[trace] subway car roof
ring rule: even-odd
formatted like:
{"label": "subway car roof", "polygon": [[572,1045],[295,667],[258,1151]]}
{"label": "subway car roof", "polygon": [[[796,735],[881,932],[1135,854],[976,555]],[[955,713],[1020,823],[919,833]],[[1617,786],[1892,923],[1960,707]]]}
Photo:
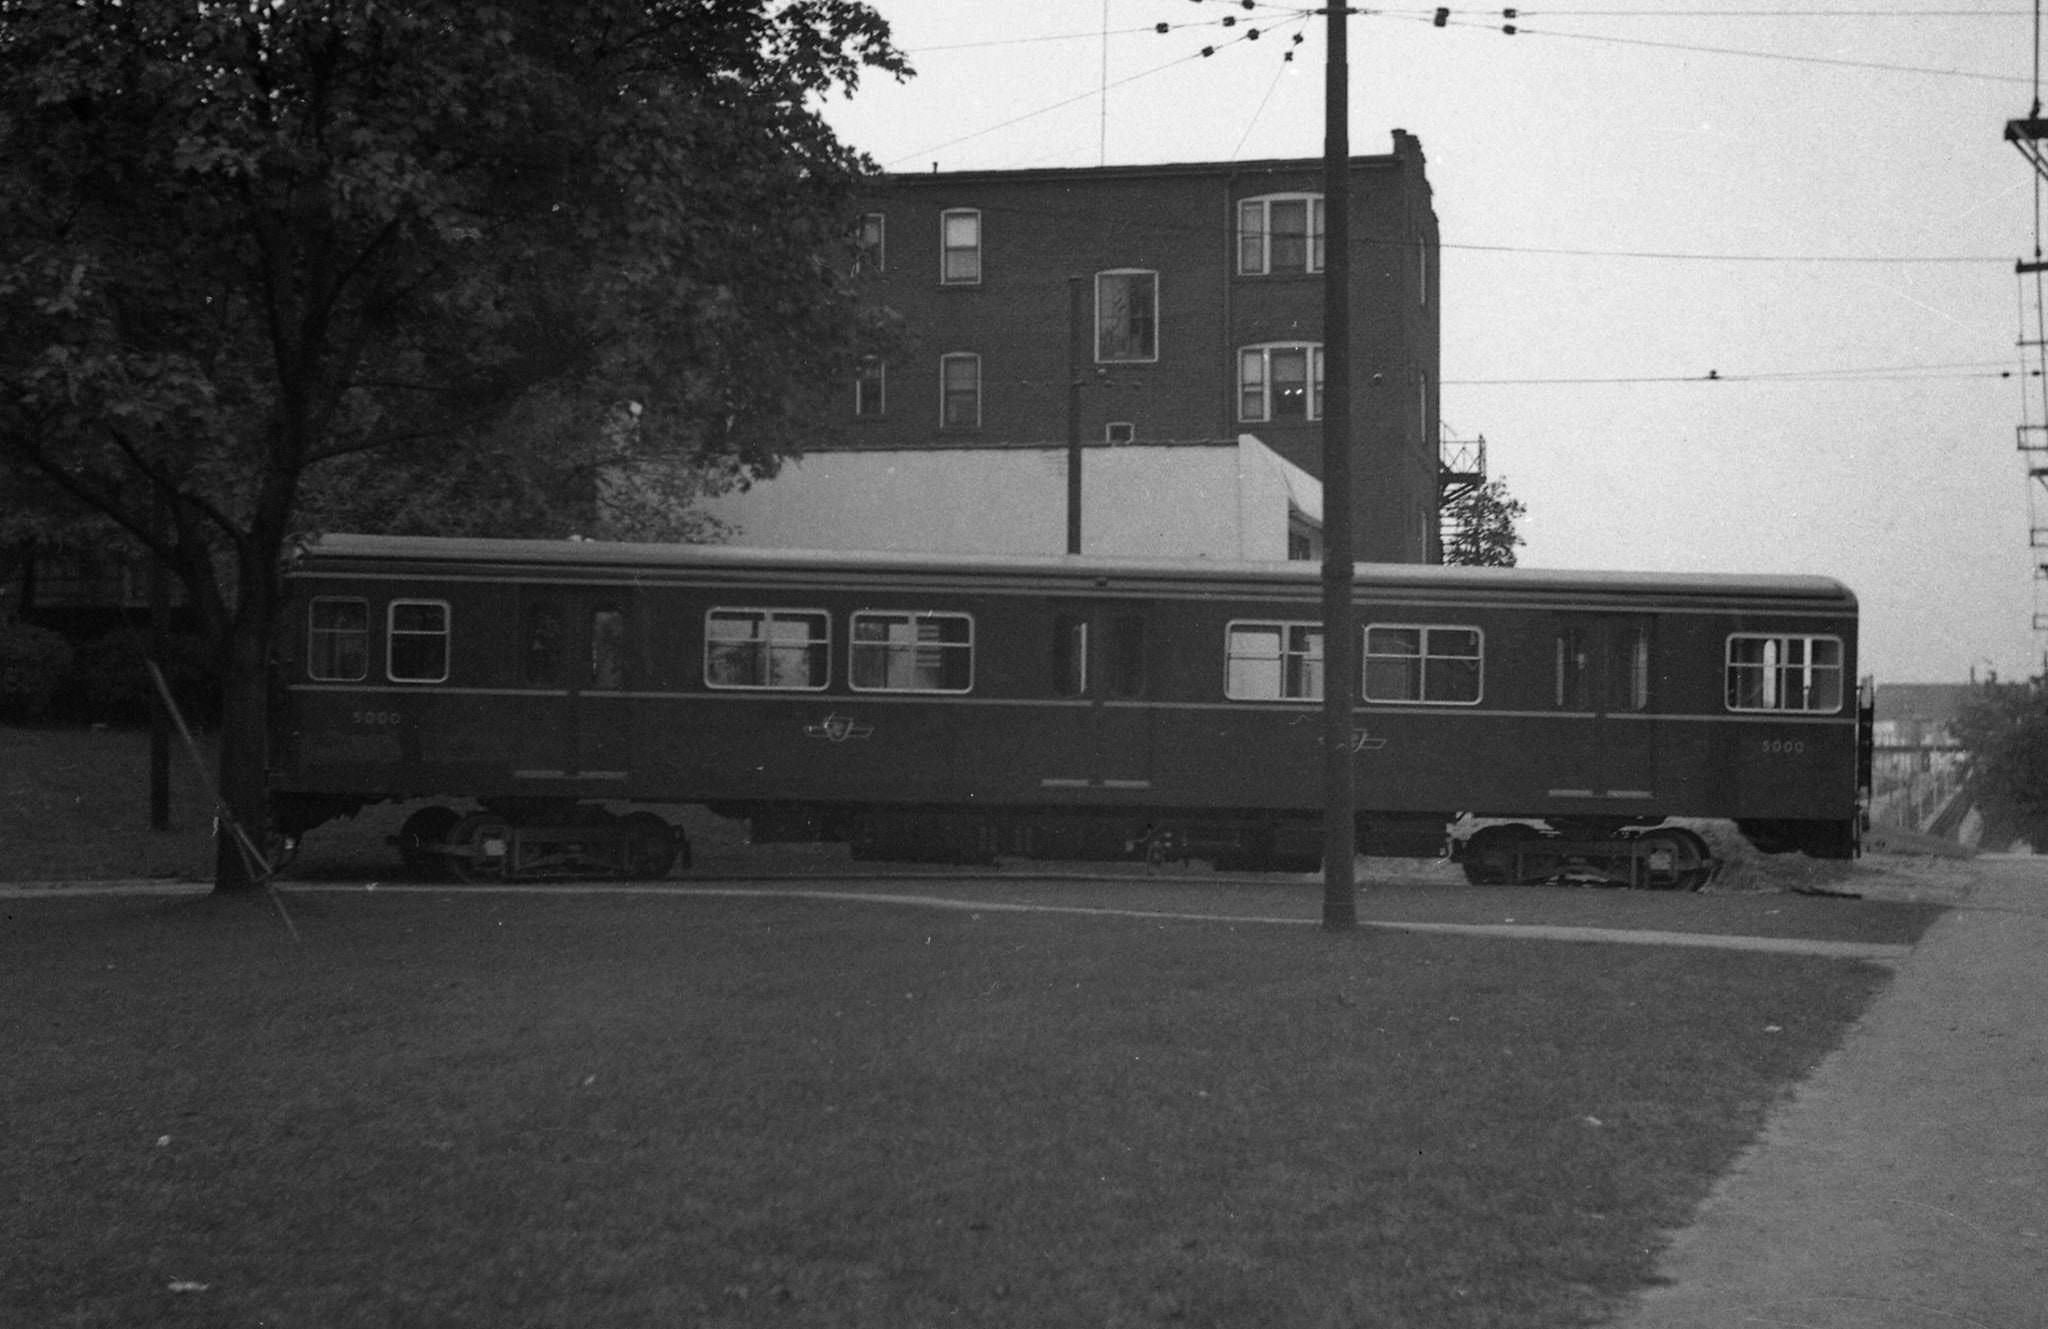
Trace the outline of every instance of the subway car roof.
{"label": "subway car roof", "polygon": [[[1308,589],[1321,584],[1320,561],[1256,562],[1206,559],[773,549],[726,545],[633,543],[584,540],[490,539],[326,533],[307,542],[290,562],[299,575],[450,576],[508,579],[524,573],[551,579],[589,576],[666,581],[691,571],[812,573],[873,577],[906,576],[1108,584],[1126,589],[1193,590],[1231,584]],[[1361,563],[1355,568],[1359,591],[1479,595],[1619,595],[1683,600],[1793,602],[1834,611],[1855,610],[1856,597],[1844,583],[1823,576],[1456,567],[1434,565]]]}

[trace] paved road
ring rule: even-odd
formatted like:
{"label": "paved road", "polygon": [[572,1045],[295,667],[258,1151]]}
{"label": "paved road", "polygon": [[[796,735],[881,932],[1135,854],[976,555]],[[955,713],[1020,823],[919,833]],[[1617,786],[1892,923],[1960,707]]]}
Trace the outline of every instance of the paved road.
{"label": "paved road", "polygon": [[1920,944],[1842,1048],[1806,1082],[1668,1252],[1660,1271],[1671,1283],[1643,1298],[1613,1329],[2048,1329],[2048,859],[1984,859],[1981,878]]}

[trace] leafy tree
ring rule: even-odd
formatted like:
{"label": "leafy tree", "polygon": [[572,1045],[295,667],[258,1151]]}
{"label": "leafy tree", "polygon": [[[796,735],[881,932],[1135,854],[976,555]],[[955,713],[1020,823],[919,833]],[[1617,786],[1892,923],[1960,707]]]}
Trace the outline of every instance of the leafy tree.
{"label": "leafy tree", "polygon": [[1509,494],[1504,478],[1495,478],[1464,492],[1445,506],[1444,515],[1452,528],[1443,548],[1443,561],[1446,565],[1512,567],[1517,564],[1516,548],[1524,543],[1517,530],[1516,522],[1526,514],[1525,506]]}
{"label": "leafy tree", "polygon": [[308,529],[423,535],[584,537],[698,543],[724,539],[730,531],[702,511],[699,500],[744,483],[773,462],[701,453],[680,458],[647,442],[637,402],[599,407],[546,391],[531,394],[486,431],[458,448],[437,439],[373,453],[345,456],[322,468],[301,505],[301,524]]}
{"label": "leafy tree", "polygon": [[2048,691],[2039,677],[2026,684],[1988,684],[1977,689],[1958,712],[1953,735],[1965,751],[1965,780],[1971,797],[1985,817],[1988,839],[2027,838],[2039,849],[2048,849]]}
{"label": "leafy tree", "polygon": [[[846,379],[855,324],[846,223],[865,160],[837,141],[814,109],[818,94],[853,89],[863,71],[908,72],[881,17],[856,0],[0,0],[0,464],[116,521],[175,570],[223,660],[221,787],[229,812],[250,829],[265,825],[265,661],[282,602],[281,557],[312,516],[341,512],[380,475],[487,474],[471,447],[524,406],[532,423],[552,408],[593,420],[635,402],[634,428],[612,438],[640,455],[694,458],[741,476],[770,468],[813,393]],[[216,886],[246,886],[250,877],[223,836]],[[167,533],[153,535],[149,516],[161,498]]]}

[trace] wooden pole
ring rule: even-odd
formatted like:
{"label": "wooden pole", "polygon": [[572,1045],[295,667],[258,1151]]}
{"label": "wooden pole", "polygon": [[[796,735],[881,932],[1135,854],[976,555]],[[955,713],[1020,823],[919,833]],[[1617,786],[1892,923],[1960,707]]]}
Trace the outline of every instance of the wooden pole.
{"label": "wooden pole", "polygon": [[1324,678],[1323,732],[1324,780],[1324,893],[1322,927],[1334,931],[1355,929],[1356,785],[1353,747],[1354,703],[1360,686],[1352,600],[1355,576],[1352,519],[1354,504],[1350,443],[1351,424],[1348,79],[1347,9],[1340,3],[1326,9],[1328,35],[1324,175],[1325,247],[1324,280],[1323,510],[1325,547],[1322,578]]}

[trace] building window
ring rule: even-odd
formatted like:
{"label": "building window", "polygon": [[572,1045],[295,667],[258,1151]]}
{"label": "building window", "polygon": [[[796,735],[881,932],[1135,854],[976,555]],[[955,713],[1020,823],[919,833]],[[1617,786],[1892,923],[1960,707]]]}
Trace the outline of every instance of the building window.
{"label": "building window", "polygon": [[944,355],[941,362],[942,394],[942,427],[964,429],[979,427],[981,422],[981,356],[969,352]]}
{"label": "building window", "polygon": [[1249,421],[1315,420],[1322,418],[1323,372],[1323,348],[1317,343],[1278,343],[1244,348],[1239,355],[1240,420]]}
{"label": "building window", "polygon": [[1830,636],[1735,634],[1728,637],[1726,658],[1727,708],[1733,711],[1776,711],[1835,713],[1842,705],[1843,648],[1840,638]]}
{"label": "building window", "polygon": [[851,626],[851,685],[855,691],[966,693],[971,690],[973,674],[973,644],[972,619],[962,614],[863,612],[853,614]]}
{"label": "building window", "polygon": [[855,413],[857,417],[881,417],[885,411],[885,367],[880,357],[866,356],[860,360],[856,372]]}
{"label": "building window", "polygon": [[1390,624],[1368,626],[1365,633],[1365,697],[1366,701],[1410,703],[1477,704],[1481,696],[1483,652],[1481,631],[1470,627]]}
{"label": "building window", "polygon": [[1135,426],[1133,422],[1106,422],[1104,433],[1104,442],[1113,445],[1131,444],[1135,439]]}
{"label": "building window", "polygon": [[1104,362],[1148,362],[1157,360],[1158,283],[1156,271],[1120,270],[1096,274],[1096,360]]}
{"label": "building window", "polygon": [[1320,624],[1293,622],[1235,622],[1228,625],[1226,697],[1244,700],[1320,700],[1323,686],[1323,633]]}
{"label": "building window", "polygon": [[1284,194],[1245,199],[1239,205],[1239,273],[1248,275],[1321,272],[1324,267],[1324,204],[1321,194]]}
{"label": "building window", "polygon": [[861,219],[857,242],[856,273],[875,274],[885,271],[885,215],[881,213],[866,213]]}
{"label": "building window", "polygon": [[949,210],[942,214],[942,270],[941,279],[943,284],[978,284],[981,280],[981,213],[975,210]]}
{"label": "building window", "polygon": [[722,689],[822,690],[829,680],[830,618],[825,611],[742,608],[712,608],[706,615],[704,678],[707,687]]}
{"label": "building window", "polygon": [[366,678],[369,636],[367,602],[357,598],[317,597],[309,603],[307,669],[309,678],[322,681],[360,681]]}
{"label": "building window", "polygon": [[449,677],[450,605],[445,601],[395,600],[389,605],[387,624],[387,675],[393,681],[435,683],[445,681]]}

